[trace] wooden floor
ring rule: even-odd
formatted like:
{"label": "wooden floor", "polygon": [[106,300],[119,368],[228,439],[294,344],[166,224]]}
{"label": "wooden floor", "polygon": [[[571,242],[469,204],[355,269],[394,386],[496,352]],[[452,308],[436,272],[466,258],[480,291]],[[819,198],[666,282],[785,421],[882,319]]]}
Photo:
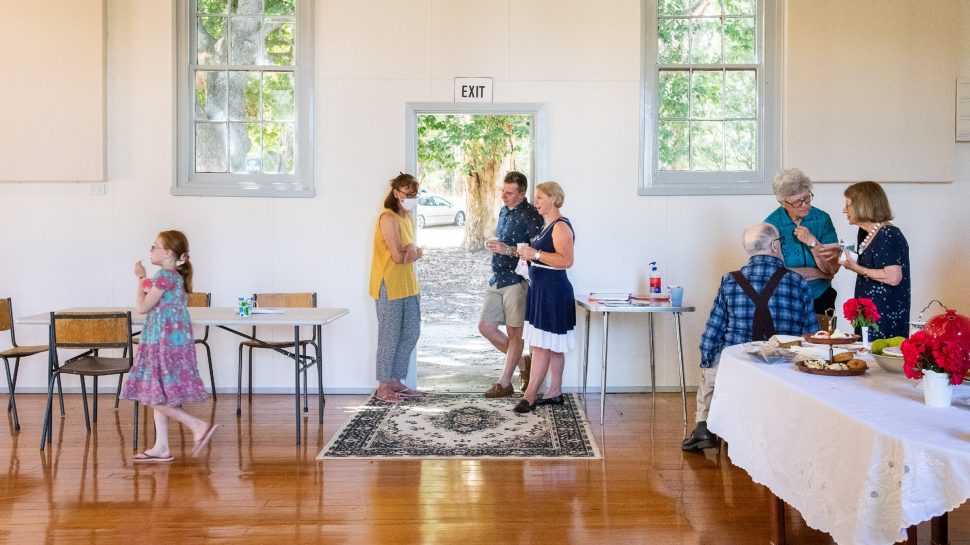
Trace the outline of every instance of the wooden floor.
{"label": "wooden floor", "polygon": [[[191,459],[192,436],[173,426],[171,439],[176,462],[169,464],[135,466],[131,460],[132,415],[129,403],[114,411],[110,396],[102,396],[100,420],[91,435],[85,433],[79,395],[66,396],[67,417],[55,418],[54,442],[44,454],[39,449],[43,396],[18,395],[22,430],[15,434],[9,412],[0,439],[0,527],[1,543],[303,543],[368,544],[450,543],[767,544],[766,491],[723,457],[682,453],[679,447],[683,432],[678,394],[609,394],[606,426],[592,426],[604,458],[597,461],[362,461],[313,459],[339,427],[367,397],[328,395],[323,426],[316,424],[316,406],[303,421],[308,427],[303,445],[295,446],[292,397],[262,395],[237,418],[234,399],[228,393],[217,402],[192,406],[190,411],[223,424],[203,459]],[[832,544],[828,535],[806,527],[797,513],[788,512],[790,544]],[[964,507],[950,516],[952,544],[970,544],[970,516]],[[140,442],[144,447],[153,432],[150,418],[142,413]],[[598,416],[598,397],[589,396],[589,411]],[[928,543],[928,524],[920,525],[920,543]]]}

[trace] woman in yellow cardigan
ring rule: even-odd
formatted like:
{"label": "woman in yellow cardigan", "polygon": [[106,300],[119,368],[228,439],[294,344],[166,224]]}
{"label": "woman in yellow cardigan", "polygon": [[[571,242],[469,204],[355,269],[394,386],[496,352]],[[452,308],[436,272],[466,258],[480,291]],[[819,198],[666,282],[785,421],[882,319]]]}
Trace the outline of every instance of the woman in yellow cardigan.
{"label": "woman in yellow cardigan", "polygon": [[413,214],[417,203],[418,181],[410,174],[401,173],[390,181],[390,191],[384,201],[384,209],[379,216],[375,229],[369,293],[375,299],[378,324],[378,343],[376,359],[376,374],[379,386],[374,395],[377,399],[390,403],[401,403],[404,398],[421,396],[420,392],[407,388],[402,381],[406,376],[411,354],[416,346],[420,333],[420,292],[412,262],[421,258],[424,252],[415,245]]}

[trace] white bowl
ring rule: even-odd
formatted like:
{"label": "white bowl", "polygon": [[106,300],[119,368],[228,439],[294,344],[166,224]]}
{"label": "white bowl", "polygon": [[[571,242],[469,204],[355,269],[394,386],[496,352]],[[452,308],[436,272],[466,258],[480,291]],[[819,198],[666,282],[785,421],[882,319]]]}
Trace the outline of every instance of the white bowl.
{"label": "white bowl", "polygon": [[901,356],[895,356],[883,354],[874,354],[873,352],[872,356],[880,367],[889,372],[904,374],[904,358]]}

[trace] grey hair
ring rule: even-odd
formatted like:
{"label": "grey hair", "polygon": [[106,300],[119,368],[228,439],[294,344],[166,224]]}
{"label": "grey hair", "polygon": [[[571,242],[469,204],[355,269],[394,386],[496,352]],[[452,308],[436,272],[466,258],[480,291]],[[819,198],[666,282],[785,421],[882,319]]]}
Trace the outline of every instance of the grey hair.
{"label": "grey hair", "polygon": [[771,242],[779,237],[779,231],[774,225],[762,222],[749,227],[744,231],[743,240],[743,246],[748,255],[766,254],[770,252]]}
{"label": "grey hair", "polygon": [[773,181],[773,191],[776,197],[779,202],[790,197],[811,191],[813,186],[812,182],[809,177],[800,170],[796,168],[793,168],[780,171]]}

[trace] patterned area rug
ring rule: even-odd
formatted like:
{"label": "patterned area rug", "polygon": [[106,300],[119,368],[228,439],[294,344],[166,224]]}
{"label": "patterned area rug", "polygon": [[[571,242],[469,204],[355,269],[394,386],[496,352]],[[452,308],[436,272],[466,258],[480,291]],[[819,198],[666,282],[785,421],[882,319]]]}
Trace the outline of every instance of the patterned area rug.
{"label": "patterned area rug", "polygon": [[423,397],[410,399],[401,404],[393,405],[370,398],[365,406],[345,424],[318,456],[318,460],[329,458],[464,458],[487,459],[597,459],[601,457],[582,408],[574,394],[564,396],[565,404],[541,406],[530,414],[516,414],[512,409],[519,400],[518,396],[486,400],[480,393],[426,393]]}

